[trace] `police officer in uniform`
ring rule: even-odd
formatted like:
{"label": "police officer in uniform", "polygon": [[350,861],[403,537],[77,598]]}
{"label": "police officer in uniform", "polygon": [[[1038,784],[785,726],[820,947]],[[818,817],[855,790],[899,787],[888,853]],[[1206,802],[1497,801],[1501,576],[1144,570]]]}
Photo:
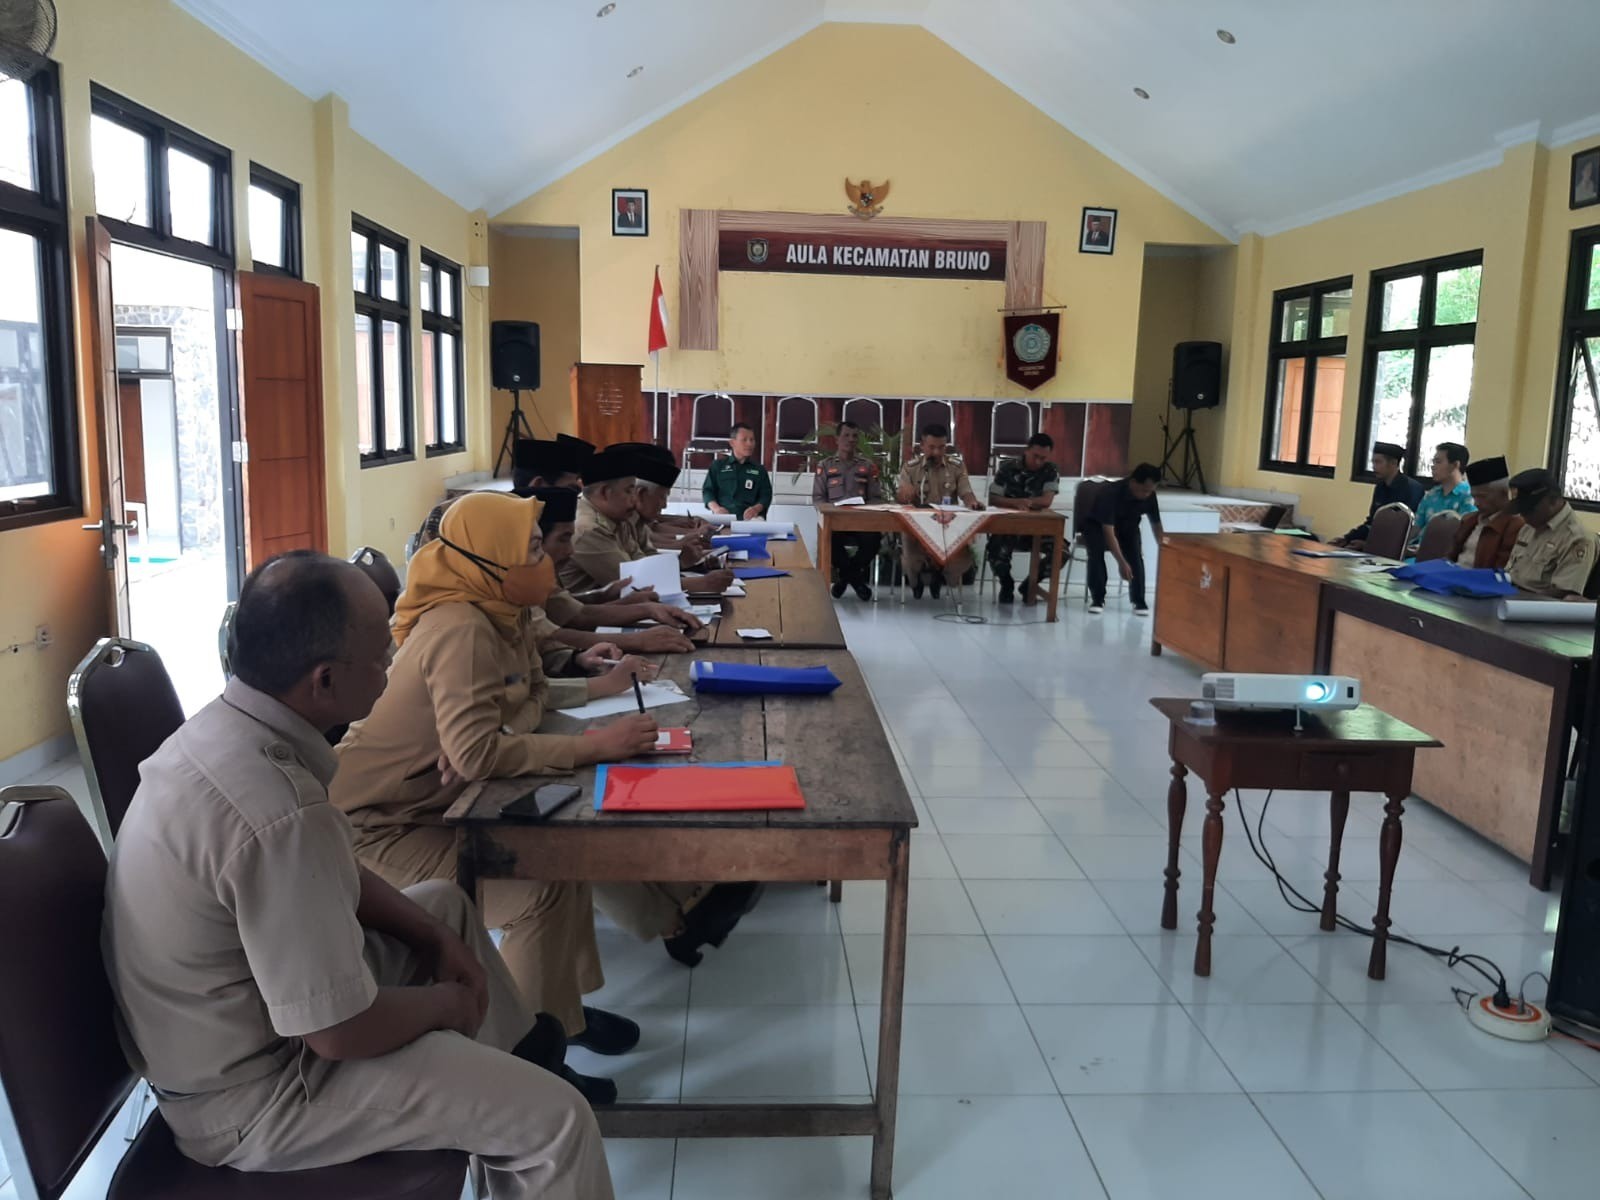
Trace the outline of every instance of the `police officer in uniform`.
{"label": "police officer in uniform", "polygon": [[[1060,486],[1060,473],[1050,458],[1054,439],[1040,431],[1031,436],[1022,456],[1002,460],[990,485],[989,503],[991,507],[1021,511],[1041,511],[1051,508]],[[985,550],[985,558],[1000,583],[998,602],[1008,604],[1014,601],[1015,587],[1011,571],[1013,553],[1028,548],[1032,539],[1014,535],[990,535]],[[1044,571],[1054,553],[1054,539],[1042,539],[1039,568]],[[1024,604],[1036,604],[1038,580],[1030,576],[1024,586]]]}
{"label": "police officer in uniform", "polygon": [[[820,461],[815,474],[812,499],[814,504],[832,503],[859,498],[865,503],[876,504],[882,501],[881,473],[877,462],[857,455],[861,427],[847,420],[840,423],[836,437],[836,454]],[[862,601],[871,600],[870,571],[881,544],[881,534],[867,531],[846,531],[832,534],[831,556],[839,578],[832,584],[832,595],[838,599],[849,586]]]}
{"label": "police officer in uniform", "polygon": [[[903,504],[929,505],[961,503],[974,510],[981,510],[984,506],[975,496],[967,471],[959,455],[949,450],[949,428],[942,424],[929,424],[920,431],[918,455],[903,466],[897,481],[896,498]],[[916,598],[922,597],[924,583],[923,576],[929,565],[927,555],[914,537],[904,536],[902,540],[902,568]],[[957,587],[976,565],[970,544],[946,562],[942,570],[942,581]],[[934,573],[931,583],[933,597],[940,596],[941,574]]]}
{"label": "police officer in uniform", "polygon": [[472,904],[454,885],[434,881],[399,892],[356,862],[349,823],[327,798],[337,763],[323,732],[367,715],[383,690],[391,646],[386,605],[376,587],[355,566],[313,552],[295,551],[260,566],[243,584],[232,633],[234,674],[222,695],[195,715],[141,767],[141,782],[113,849],[106,887],[103,944],[108,978],[137,1058],[182,1152],[200,1163],[258,1173],[320,1168],[387,1151],[455,1147],[478,1156],[494,1200],[604,1200],[613,1194],[596,1122],[576,1090],[551,1073],[564,1053],[559,1034],[546,1046]]}
{"label": "police officer in uniform", "polygon": [[1514,475],[1510,481],[1510,511],[1528,521],[1518,534],[1507,567],[1509,578],[1519,588],[1544,597],[1582,600],[1595,560],[1595,537],[1583,528],[1570,504],[1562,497],[1551,472],[1538,467]]}
{"label": "police officer in uniform", "polygon": [[751,520],[765,517],[772,502],[773,492],[770,474],[756,459],[756,436],[752,427],[742,422],[734,425],[729,438],[730,454],[713,462],[705,477],[702,494],[704,502],[713,513],[731,514],[737,519]]}

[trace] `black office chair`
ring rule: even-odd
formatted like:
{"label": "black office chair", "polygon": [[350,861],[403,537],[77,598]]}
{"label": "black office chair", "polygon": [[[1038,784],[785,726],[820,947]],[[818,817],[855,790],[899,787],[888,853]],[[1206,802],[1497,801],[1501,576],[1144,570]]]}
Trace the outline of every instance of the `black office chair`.
{"label": "black office chair", "polygon": [[[121,1051],[113,1019],[114,999],[102,964],[100,938],[106,876],[105,855],[66,790],[52,787],[16,787],[0,790],[0,910],[14,917],[0,922],[0,1130],[22,1200],[59,1200],[139,1080]],[[469,1159],[459,1151],[393,1152],[317,1170],[257,1174],[203,1166],[182,1156],[162,1115],[154,1112],[120,1162],[105,1200],[389,1200],[459,1200]]]}
{"label": "black office chair", "polygon": [[359,568],[377,585],[384,596],[392,617],[402,590],[401,580],[391,562],[384,553],[370,546],[363,546],[354,552],[347,560]]}

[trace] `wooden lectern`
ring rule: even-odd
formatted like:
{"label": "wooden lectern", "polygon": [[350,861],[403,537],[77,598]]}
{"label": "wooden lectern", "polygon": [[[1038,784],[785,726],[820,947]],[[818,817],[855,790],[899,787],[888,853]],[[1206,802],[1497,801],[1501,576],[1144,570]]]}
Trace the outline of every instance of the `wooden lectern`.
{"label": "wooden lectern", "polygon": [[651,442],[651,422],[642,397],[642,364],[575,363],[570,373],[575,434],[601,448],[619,442]]}

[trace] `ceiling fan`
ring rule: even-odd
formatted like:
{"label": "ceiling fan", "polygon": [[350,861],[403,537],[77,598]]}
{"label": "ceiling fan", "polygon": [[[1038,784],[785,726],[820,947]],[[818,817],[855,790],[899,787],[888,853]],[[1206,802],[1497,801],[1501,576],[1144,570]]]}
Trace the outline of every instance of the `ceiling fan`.
{"label": "ceiling fan", "polygon": [[27,81],[44,66],[57,34],[57,14],[54,0],[0,0],[0,77]]}

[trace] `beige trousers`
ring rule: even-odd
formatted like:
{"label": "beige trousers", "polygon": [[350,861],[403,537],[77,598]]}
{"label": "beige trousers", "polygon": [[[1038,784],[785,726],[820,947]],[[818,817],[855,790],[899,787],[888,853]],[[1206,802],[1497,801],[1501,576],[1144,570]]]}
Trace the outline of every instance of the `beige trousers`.
{"label": "beige trousers", "polygon": [[[585,1030],[581,996],[600,988],[604,981],[594,930],[593,902],[589,885],[570,882],[547,883],[517,880],[485,880],[482,884],[483,918],[486,926],[503,930],[500,952],[525,1001],[535,1012],[549,1012],[560,1020],[570,1037]],[[437,826],[392,826],[367,831],[357,830],[355,849],[360,861],[400,889],[431,879],[456,880],[456,841],[453,831]]]}
{"label": "beige trousers", "polygon": [[643,942],[673,936],[681,932],[684,914],[709,891],[709,885],[652,883],[597,883],[592,885],[594,905],[618,926]]}
{"label": "beige trousers", "polygon": [[[908,534],[902,536],[902,567],[908,584],[916,584],[924,570],[932,566],[931,560],[922,545],[912,536]],[[970,544],[949,559],[943,568],[943,575],[947,584],[953,587],[959,586],[966,572],[974,566],[975,560]]]}
{"label": "beige trousers", "polygon": [[[573,1088],[553,1075],[506,1052],[526,1034],[533,1021],[471,902],[453,885],[431,881],[405,890],[407,895],[456,931],[475,951],[488,971],[490,998],[488,1014],[476,1041],[453,1032],[435,1031],[381,1058],[332,1062],[305,1050],[278,1076],[216,1095],[160,1102],[185,1152],[200,1161],[247,1171],[282,1171],[322,1167],[393,1150],[461,1149],[477,1157],[496,1200],[613,1200],[613,1190],[599,1132],[591,1109]],[[379,986],[403,986],[419,982],[420,965],[409,947],[387,936],[368,933],[364,954]]]}

